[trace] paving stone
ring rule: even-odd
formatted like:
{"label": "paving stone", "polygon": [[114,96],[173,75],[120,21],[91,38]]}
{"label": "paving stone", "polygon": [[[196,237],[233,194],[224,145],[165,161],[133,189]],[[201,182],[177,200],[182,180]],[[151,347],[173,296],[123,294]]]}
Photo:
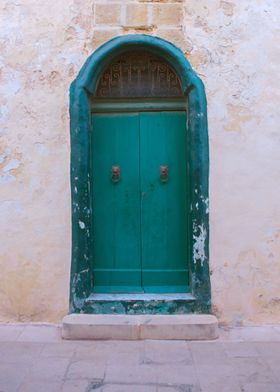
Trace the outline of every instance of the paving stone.
{"label": "paving stone", "polygon": [[[158,386],[156,390],[156,392],[180,392],[180,389],[178,387]],[[194,392],[191,390],[187,391],[190,392]],[[185,390],[187,390],[186,388]]]}
{"label": "paving stone", "polygon": [[113,350],[114,351],[119,352],[123,351],[124,352],[130,352],[132,353],[136,351],[134,350],[141,350],[144,346],[142,341],[106,341],[108,342],[103,342],[102,346],[100,346],[103,350],[105,346],[109,352]]}
{"label": "paving stone", "polygon": [[87,360],[87,361],[96,363],[100,366],[106,366],[108,358],[108,354],[106,350],[98,349],[93,348],[95,347],[78,347],[73,355],[72,360],[73,363],[82,360]]}
{"label": "paving stone", "polygon": [[54,357],[71,358],[75,352],[77,345],[76,343],[68,342],[64,342],[59,344],[55,343],[46,344],[42,350],[41,355],[43,357]]}
{"label": "paving stone", "polygon": [[143,354],[142,363],[151,364],[184,364],[188,365],[192,364],[192,357],[188,346],[185,341],[154,341],[145,341],[144,346],[144,350]]}
{"label": "paving stone", "polygon": [[18,337],[23,331],[24,330],[24,326],[22,325],[0,325],[0,342],[2,342],[15,341]]}
{"label": "paving stone", "polygon": [[44,345],[45,344],[37,343],[12,342],[0,342],[0,362],[11,363],[31,363],[37,358],[38,358],[43,349]]}
{"label": "paving stone", "polygon": [[194,360],[197,365],[211,365],[209,366],[218,365],[225,365],[227,361],[227,357],[226,353],[222,344],[218,342],[188,342],[188,345],[191,351]]}
{"label": "paving stone", "polygon": [[143,343],[139,341],[94,341],[96,342],[89,341],[87,345],[83,344],[78,346],[73,357],[74,360],[85,359],[95,360],[99,365],[105,365],[107,364],[112,365],[125,364],[134,365],[138,365],[142,356],[141,352],[143,351]]}
{"label": "paving stone", "polygon": [[239,382],[234,375],[232,367],[225,365],[219,364],[215,364],[210,365],[206,365],[196,366],[197,374],[199,382],[202,392],[242,392],[241,387]]}
{"label": "paving stone", "polygon": [[272,384],[264,383],[266,384],[260,383],[252,383],[248,384],[243,384],[242,387],[242,392],[279,392],[280,390],[280,383],[278,384]]}
{"label": "paving stone", "polygon": [[147,383],[157,383],[159,379],[158,366],[147,366],[143,365],[135,366],[122,366],[120,363],[119,366],[107,366],[105,378],[105,382],[109,384],[120,383],[133,383],[140,384],[144,382]]}
{"label": "paving stone", "polygon": [[64,378],[67,368],[69,364],[69,360],[65,358],[58,358],[54,357],[50,358],[43,358],[41,357],[34,363],[30,369],[29,376],[30,380],[36,380],[41,381],[45,380],[47,381],[51,380],[55,382],[56,381],[60,381]]}
{"label": "paving stone", "polygon": [[140,363],[143,356],[142,353],[143,349],[142,348],[139,344],[133,345],[129,345],[125,344],[123,347],[115,348],[117,347],[112,347],[110,351],[108,352],[107,361],[108,366],[113,365],[117,365],[122,364],[123,366],[127,365],[132,366],[138,366]]}
{"label": "paving stone", "polygon": [[35,381],[27,381],[22,384],[19,389],[19,392],[61,392],[62,384],[62,383],[45,382]]}
{"label": "paving stone", "polygon": [[57,337],[57,327],[54,328],[55,334],[50,333],[43,327],[43,333],[39,333],[41,328],[36,326],[36,333],[33,340],[31,335],[27,334],[30,341],[14,341],[0,342],[0,392],[57,392],[88,392],[92,391],[105,392],[280,392],[280,341],[235,341],[223,339],[210,342],[194,342],[161,340],[133,341],[72,341],[52,340],[53,336]]}
{"label": "paving stone", "polygon": [[273,329],[280,337],[280,325],[273,325]]}
{"label": "paving stone", "polygon": [[201,392],[243,392],[240,385],[237,385],[239,384],[235,382],[227,379],[226,384],[221,383],[223,382],[218,381],[214,383],[203,383],[201,386]]}
{"label": "paving stone", "polygon": [[124,382],[133,383],[143,383],[143,381],[148,383],[169,384],[179,384],[194,385],[198,384],[198,381],[196,375],[194,366],[182,365],[145,365],[145,364],[137,367],[127,366],[126,367],[120,366],[108,366],[106,370],[105,383],[119,383]]}
{"label": "paving stone", "polygon": [[107,392],[157,392],[157,390],[156,386],[145,385],[141,385],[129,384],[130,385],[122,384],[108,384],[95,391],[100,392],[98,391]]}
{"label": "paving stone", "polygon": [[264,327],[256,326],[247,326],[245,327],[240,327],[230,328],[226,330],[221,331],[221,340],[239,341],[266,342],[280,342],[280,334],[278,330],[272,326],[262,326]]}
{"label": "paving stone", "polygon": [[240,382],[245,383],[277,383],[278,381],[275,375],[267,363],[260,358],[232,358],[229,362],[232,368],[232,373]]}
{"label": "paving stone", "polygon": [[156,392],[201,392],[200,386],[198,385],[177,385],[172,387],[170,386],[158,386]]}
{"label": "paving stone", "polygon": [[[61,392],[87,392],[89,389],[90,381],[86,380],[82,379],[84,380],[68,380],[63,383],[61,390]],[[98,389],[95,390],[98,391]]]}
{"label": "paving stone", "polygon": [[256,348],[259,354],[264,357],[266,358],[269,357],[277,359],[278,358],[280,362],[280,343],[278,342],[259,342],[257,343],[256,344]]}
{"label": "paving stone", "polygon": [[239,342],[239,344],[237,344],[233,342],[224,342],[222,346],[225,350],[226,354],[229,358],[248,357],[259,357],[259,353],[256,344],[253,342]]}
{"label": "paving stone", "polygon": [[29,370],[29,365],[23,362],[21,363],[16,364],[18,365],[6,363],[0,363],[0,391],[3,392],[13,392],[17,391],[20,386],[25,378],[28,374]]}
{"label": "paving stone", "polygon": [[278,384],[280,381],[280,363],[279,358],[273,357],[264,357],[263,360],[269,368],[270,368],[274,375],[275,379],[277,382]]}
{"label": "paving stone", "polygon": [[55,326],[50,325],[50,326],[46,325],[42,326],[43,325],[33,325],[29,326],[26,326],[20,334],[17,339],[17,341],[28,342],[52,342],[56,341],[57,342],[61,341],[61,329],[57,326],[53,327]]}
{"label": "paving stone", "polygon": [[267,365],[272,371],[278,383],[279,381],[280,383],[280,343],[278,342],[258,342],[260,343],[256,343],[256,346],[260,356]]}
{"label": "paving stone", "polygon": [[102,380],[104,378],[105,370],[105,366],[106,365],[102,366],[96,361],[92,360],[77,360],[79,361],[72,362],[69,367],[66,375],[66,379],[87,379],[91,380],[94,379],[98,379]]}
{"label": "paving stone", "polygon": [[196,372],[195,367],[191,365],[180,365],[173,364],[169,365],[158,365],[158,379],[160,383],[165,384],[182,384],[192,386],[198,385],[198,380]]}
{"label": "paving stone", "polygon": [[242,328],[241,332],[241,336],[243,340],[248,341],[252,341],[259,342],[257,341],[270,342],[268,341],[276,342],[280,342],[280,335],[275,328],[271,326],[271,327],[268,326],[260,327],[249,326],[245,328]]}

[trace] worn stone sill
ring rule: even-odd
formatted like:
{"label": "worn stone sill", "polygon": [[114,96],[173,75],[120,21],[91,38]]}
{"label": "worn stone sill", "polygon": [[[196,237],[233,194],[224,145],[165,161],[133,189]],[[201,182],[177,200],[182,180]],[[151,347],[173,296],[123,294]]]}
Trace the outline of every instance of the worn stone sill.
{"label": "worn stone sill", "polygon": [[168,293],[166,294],[162,293],[158,294],[148,293],[135,293],[113,294],[108,294],[92,293],[88,298],[89,301],[103,301],[101,302],[108,301],[177,301],[181,300],[186,301],[192,301],[196,299],[192,294],[188,293]]}

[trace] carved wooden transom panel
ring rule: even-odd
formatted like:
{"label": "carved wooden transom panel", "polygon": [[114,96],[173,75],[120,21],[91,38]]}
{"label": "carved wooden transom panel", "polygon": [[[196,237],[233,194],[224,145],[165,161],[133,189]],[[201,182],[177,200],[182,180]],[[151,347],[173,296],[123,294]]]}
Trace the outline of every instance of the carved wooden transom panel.
{"label": "carved wooden transom panel", "polygon": [[179,78],[169,64],[163,59],[147,51],[131,51],[123,54],[115,59],[104,72],[98,82],[97,87],[96,96],[102,98],[120,98],[169,97],[182,97],[183,93]]}

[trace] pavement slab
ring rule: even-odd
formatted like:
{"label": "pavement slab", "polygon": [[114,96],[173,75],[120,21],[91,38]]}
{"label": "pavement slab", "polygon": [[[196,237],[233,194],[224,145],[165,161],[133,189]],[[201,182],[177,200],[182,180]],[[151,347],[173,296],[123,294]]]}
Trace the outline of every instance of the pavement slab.
{"label": "pavement slab", "polygon": [[239,328],[221,331],[220,338],[214,341],[155,340],[125,341],[118,340],[78,341],[65,341],[61,339],[59,326],[41,325],[0,325],[0,392],[145,392],[280,392],[280,334],[277,326]]}
{"label": "pavement slab", "polygon": [[15,341],[23,331],[25,327],[24,325],[4,324],[0,325],[0,343],[1,341],[6,342],[11,341]]}
{"label": "pavement slab", "polygon": [[259,383],[251,383],[249,384],[243,384],[242,387],[242,392],[279,392],[280,390],[280,383],[278,384]]}

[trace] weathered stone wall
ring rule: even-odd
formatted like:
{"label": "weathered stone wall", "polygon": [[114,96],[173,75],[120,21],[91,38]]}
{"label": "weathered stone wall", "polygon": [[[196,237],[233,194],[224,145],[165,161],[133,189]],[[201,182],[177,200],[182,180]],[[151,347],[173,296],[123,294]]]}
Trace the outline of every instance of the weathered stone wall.
{"label": "weathered stone wall", "polygon": [[0,227],[1,233],[0,264],[0,321],[32,320],[37,321],[58,321],[67,313],[68,301],[71,239],[70,232],[70,216],[68,87],[87,57],[98,45],[115,36],[130,33],[147,33],[165,38],[181,47],[193,66],[205,83],[208,100],[210,151],[211,166],[210,175],[211,280],[214,309],[220,320],[229,323],[272,323],[280,320],[280,176],[279,153],[280,149],[279,36],[280,7],[277,0],[212,0],[160,1],[62,0],[55,2],[28,0],[15,2],[4,0],[0,6],[0,125],[1,132],[0,157]]}

